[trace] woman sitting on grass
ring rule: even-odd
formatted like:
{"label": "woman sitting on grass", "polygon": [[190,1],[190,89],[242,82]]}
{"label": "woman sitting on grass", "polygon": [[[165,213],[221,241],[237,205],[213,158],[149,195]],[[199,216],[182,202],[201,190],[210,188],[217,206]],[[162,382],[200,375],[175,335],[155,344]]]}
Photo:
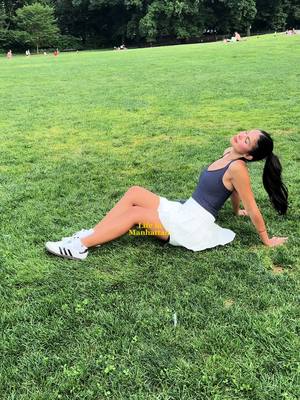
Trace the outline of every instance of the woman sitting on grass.
{"label": "woman sitting on grass", "polygon": [[[53,254],[66,258],[82,260],[87,257],[89,248],[116,239],[127,232],[132,233],[132,228],[137,224],[141,227],[146,228],[146,233],[153,235],[176,246],[181,246],[194,251],[198,251],[229,243],[234,239],[235,233],[228,229],[222,228],[215,223],[216,215],[230,195],[231,197],[234,213],[241,216],[248,215],[251,220],[264,244],[271,247],[283,244],[288,238],[282,237],[275,237],[269,238],[264,221],[253,195],[246,163],[265,159],[265,164],[263,172],[263,183],[272,204],[279,214],[285,214],[288,206],[288,192],[281,179],[282,168],[277,156],[273,154],[273,141],[267,132],[256,129],[249,131],[242,131],[231,138],[231,147],[225,150],[222,158],[218,159],[201,173],[197,187],[192,195],[185,203],[168,200],[138,186],[131,187],[108,214],[92,229],[79,231],[70,237],[57,242],[46,242],[46,249]],[[244,205],[244,209],[239,209],[240,199]]]}

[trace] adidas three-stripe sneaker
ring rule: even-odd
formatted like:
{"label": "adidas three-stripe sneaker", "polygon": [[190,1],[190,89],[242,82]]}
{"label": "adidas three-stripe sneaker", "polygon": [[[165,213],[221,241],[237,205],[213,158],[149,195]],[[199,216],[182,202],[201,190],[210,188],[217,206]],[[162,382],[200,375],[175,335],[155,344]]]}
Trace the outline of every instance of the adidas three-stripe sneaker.
{"label": "adidas three-stripe sneaker", "polygon": [[90,235],[95,231],[92,229],[83,229],[79,231],[74,233],[72,236],[62,238],[62,241],[64,241],[78,238],[81,239]]}
{"label": "adidas three-stripe sneaker", "polygon": [[76,260],[83,260],[87,257],[88,253],[88,248],[84,246],[81,242],[79,238],[70,238],[55,242],[47,242],[45,245],[46,249],[51,253],[61,257]]}
{"label": "adidas three-stripe sneaker", "polygon": [[[83,229],[79,231],[74,233],[72,236],[68,237],[66,237],[62,238],[62,241],[68,240],[75,239],[77,238],[82,239],[91,235],[94,233],[94,229],[90,228],[92,229]],[[99,247],[102,245],[98,244],[100,245],[96,245],[95,247]]]}

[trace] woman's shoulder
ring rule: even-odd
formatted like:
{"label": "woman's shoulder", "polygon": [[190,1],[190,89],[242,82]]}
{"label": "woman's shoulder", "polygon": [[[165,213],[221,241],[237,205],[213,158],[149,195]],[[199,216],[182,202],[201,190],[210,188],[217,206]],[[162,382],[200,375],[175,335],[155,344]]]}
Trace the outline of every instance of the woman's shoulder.
{"label": "woman's shoulder", "polygon": [[246,163],[245,161],[241,159],[236,159],[238,160],[233,160],[230,164],[228,169],[231,174],[232,175],[237,176],[235,175],[244,176],[246,175],[249,176],[248,168]]}

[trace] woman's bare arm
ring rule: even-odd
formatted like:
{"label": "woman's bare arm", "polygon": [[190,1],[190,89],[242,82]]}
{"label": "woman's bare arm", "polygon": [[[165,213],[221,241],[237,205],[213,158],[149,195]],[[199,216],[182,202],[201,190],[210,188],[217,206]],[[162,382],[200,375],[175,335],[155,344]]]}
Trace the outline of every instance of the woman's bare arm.
{"label": "woman's bare arm", "polygon": [[[236,190],[234,190],[231,196],[231,201],[234,214],[238,216],[246,216],[248,215],[245,209],[240,209],[240,198]],[[224,156],[232,150],[232,147],[231,147],[224,149],[223,156]]]}
{"label": "woman's bare arm", "polygon": [[244,209],[240,209],[240,201],[241,203],[240,197],[237,191],[235,190],[234,190],[231,196],[231,201],[234,214],[238,216],[248,216],[248,214],[246,210]]}
{"label": "woman's bare arm", "polygon": [[237,215],[239,215],[240,207],[240,198],[236,190],[234,190],[231,196],[231,202],[234,214]]}
{"label": "woman's bare arm", "polygon": [[251,187],[250,179],[249,174],[247,168],[242,160],[238,160],[231,164],[229,168],[232,179],[232,183],[236,191],[244,206],[246,211],[249,216],[259,235],[263,243],[268,246],[275,246],[284,243],[288,238],[284,238],[274,237],[270,239],[267,232],[265,223],[261,213],[256,203]]}

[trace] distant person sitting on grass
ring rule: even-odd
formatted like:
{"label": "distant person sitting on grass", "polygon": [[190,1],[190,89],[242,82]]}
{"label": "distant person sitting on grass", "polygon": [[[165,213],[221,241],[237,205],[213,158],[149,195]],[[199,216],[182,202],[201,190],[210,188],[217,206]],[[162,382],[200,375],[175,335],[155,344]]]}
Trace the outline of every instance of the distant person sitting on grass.
{"label": "distant person sitting on grass", "polygon": [[297,33],[295,29],[293,28],[294,29],[290,29],[286,31],[286,34],[289,35],[293,35]]}
{"label": "distant person sitting on grass", "polygon": [[241,37],[239,33],[237,32],[235,32],[235,36],[234,36],[236,40],[237,41],[241,41]]}
{"label": "distant person sitting on grass", "polygon": [[[181,246],[194,251],[198,251],[229,243],[234,239],[235,233],[216,224],[215,220],[219,211],[227,199],[231,196],[232,204],[234,213],[239,216],[249,216],[262,242],[267,246],[271,247],[283,244],[288,239],[284,237],[275,237],[269,238],[264,220],[258,207],[251,189],[250,179],[248,173],[247,162],[265,160],[263,175],[263,183],[273,206],[280,214],[285,214],[288,206],[288,192],[281,179],[281,165],[277,156],[273,154],[273,141],[267,132],[256,129],[240,132],[230,139],[231,147],[224,151],[223,156],[208,166],[200,176],[198,184],[192,196],[185,202],[171,201],[155,194],[142,187],[132,186],[111,210],[93,229],[80,231],[69,237],[57,242],[46,242],[46,248],[49,252],[65,258],[83,260],[87,257],[89,248],[108,242],[121,236],[128,232],[133,235],[141,232],[132,228],[136,225],[145,229],[148,235],[154,236],[175,246]],[[244,205],[244,209],[239,209],[240,199]]]}
{"label": "distant person sitting on grass", "polygon": [[225,39],[223,40],[224,44],[230,43],[234,43],[238,41],[237,40],[235,36],[232,36],[231,39]]}
{"label": "distant person sitting on grass", "polygon": [[127,50],[126,46],[123,44],[122,45],[118,47],[114,47],[114,50]]}

